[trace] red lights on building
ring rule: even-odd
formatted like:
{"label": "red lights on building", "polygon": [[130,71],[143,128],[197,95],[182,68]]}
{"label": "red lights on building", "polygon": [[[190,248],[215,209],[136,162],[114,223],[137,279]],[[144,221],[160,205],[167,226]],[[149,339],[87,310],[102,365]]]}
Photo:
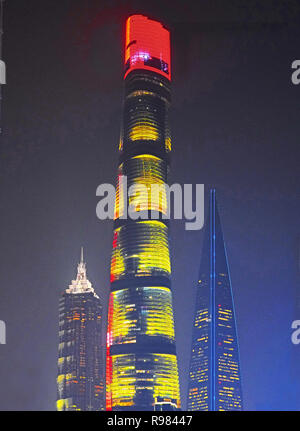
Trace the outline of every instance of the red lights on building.
{"label": "red lights on building", "polygon": [[112,367],[112,358],[110,355],[110,347],[112,343],[112,330],[111,326],[113,311],[113,298],[111,295],[110,297],[108,309],[108,326],[107,330],[106,349],[106,411],[111,411],[112,409],[112,395],[111,391],[112,377],[113,370]]}
{"label": "red lights on building", "polygon": [[137,69],[144,69],[156,72],[171,80],[170,46],[170,33],[160,22],[152,20],[145,16],[141,15],[133,15],[127,19],[126,24],[125,55],[125,70],[124,79],[128,75],[130,71]]}

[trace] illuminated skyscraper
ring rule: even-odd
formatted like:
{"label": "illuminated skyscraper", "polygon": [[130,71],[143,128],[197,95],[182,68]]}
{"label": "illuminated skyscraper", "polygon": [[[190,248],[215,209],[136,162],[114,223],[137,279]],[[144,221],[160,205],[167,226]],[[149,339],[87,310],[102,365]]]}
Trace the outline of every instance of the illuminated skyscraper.
{"label": "illuminated skyscraper", "polygon": [[67,410],[98,411],[105,409],[104,384],[104,362],[102,338],[102,304],[86,276],[86,265],[83,260],[83,252],[81,252],[81,260],[78,265],[77,276],[63,294],[60,300],[59,329],[59,343],[57,389],[57,411]]}
{"label": "illuminated skyscraper", "polygon": [[[141,192],[135,202],[135,214],[144,217],[136,220],[126,219],[127,208],[133,204],[133,197],[125,201],[124,192],[127,187],[144,184],[149,188],[153,183],[163,188],[167,180],[171,143],[168,116],[170,101],[171,66],[170,61],[170,33],[161,23],[140,15],[132,15],[126,23],[125,60],[125,87],[123,121],[119,150],[120,151],[111,264],[111,287],[108,316],[106,381],[107,397],[106,404],[107,410],[134,410],[173,409],[180,408],[180,400],[170,278],[171,272],[169,250],[169,228],[167,220],[162,220],[162,214],[167,214],[167,202],[165,192],[150,201],[145,193]],[[151,209],[157,214],[158,220],[149,219]]]}
{"label": "illuminated skyscraper", "polygon": [[229,269],[219,214],[217,208],[215,190],[211,190],[210,199],[210,213],[203,248],[196,294],[196,304],[192,337],[192,347],[189,374],[188,394],[187,407],[189,411],[206,410],[216,411],[227,410],[242,410],[242,398],[239,353],[234,307]]}

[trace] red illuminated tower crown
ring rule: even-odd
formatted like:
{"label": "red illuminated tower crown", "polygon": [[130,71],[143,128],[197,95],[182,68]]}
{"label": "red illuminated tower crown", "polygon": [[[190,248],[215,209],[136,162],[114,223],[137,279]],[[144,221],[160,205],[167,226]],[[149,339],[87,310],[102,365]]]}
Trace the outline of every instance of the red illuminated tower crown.
{"label": "red illuminated tower crown", "polygon": [[132,15],[127,19],[126,24],[125,55],[125,70],[124,79],[133,69],[145,69],[159,73],[171,81],[170,45],[170,33],[160,22],[154,21],[143,15]]}

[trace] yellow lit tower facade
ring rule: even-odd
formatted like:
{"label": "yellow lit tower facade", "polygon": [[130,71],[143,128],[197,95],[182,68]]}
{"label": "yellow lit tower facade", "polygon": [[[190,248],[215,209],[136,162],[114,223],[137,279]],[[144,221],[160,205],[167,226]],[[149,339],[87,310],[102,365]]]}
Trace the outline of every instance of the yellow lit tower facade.
{"label": "yellow lit tower facade", "polygon": [[86,276],[86,265],[83,260],[83,251],[81,251],[81,260],[78,265],[76,278],[63,293],[60,300],[59,317],[59,342],[57,388],[57,411],[98,411],[105,410],[104,381],[104,350],[102,340],[102,303]]}
{"label": "yellow lit tower facade", "polygon": [[192,337],[192,344],[189,373],[187,408],[190,411],[208,410],[215,411],[242,410],[243,406],[238,341],[233,297],[229,270],[221,223],[217,206],[215,189],[210,191],[210,206],[200,266],[199,277],[196,290],[196,301]]}
{"label": "yellow lit tower facade", "polygon": [[[171,285],[170,280],[171,271],[169,251],[169,229],[168,220],[161,218],[168,210],[164,186],[167,180],[171,143],[168,116],[170,101],[171,63],[170,62],[170,35],[168,30],[159,22],[150,19],[142,15],[133,15],[126,20],[126,30],[124,72],[125,87],[122,128],[119,150],[119,160],[111,266],[111,288],[109,301],[107,341],[106,388],[106,410],[151,410],[176,409],[180,408],[180,398],[175,340]],[[146,187],[136,195],[134,209],[136,217],[127,218],[126,214],[132,203],[133,196],[126,199],[126,190],[132,186],[140,186]],[[151,185],[157,185],[163,192],[148,200],[148,192]]]}

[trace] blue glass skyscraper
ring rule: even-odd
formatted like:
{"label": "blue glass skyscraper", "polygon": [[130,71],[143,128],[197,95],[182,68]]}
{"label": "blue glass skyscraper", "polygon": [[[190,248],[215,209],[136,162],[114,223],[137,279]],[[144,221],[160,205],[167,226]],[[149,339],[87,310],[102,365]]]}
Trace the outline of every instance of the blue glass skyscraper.
{"label": "blue glass skyscraper", "polygon": [[210,197],[209,217],[206,229],[196,293],[196,304],[193,327],[191,357],[190,361],[187,405],[188,411],[207,410],[213,411],[236,410],[243,410],[239,354],[234,305],[230,276],[220,218],[217,207],[215,190],[211,190]]}

